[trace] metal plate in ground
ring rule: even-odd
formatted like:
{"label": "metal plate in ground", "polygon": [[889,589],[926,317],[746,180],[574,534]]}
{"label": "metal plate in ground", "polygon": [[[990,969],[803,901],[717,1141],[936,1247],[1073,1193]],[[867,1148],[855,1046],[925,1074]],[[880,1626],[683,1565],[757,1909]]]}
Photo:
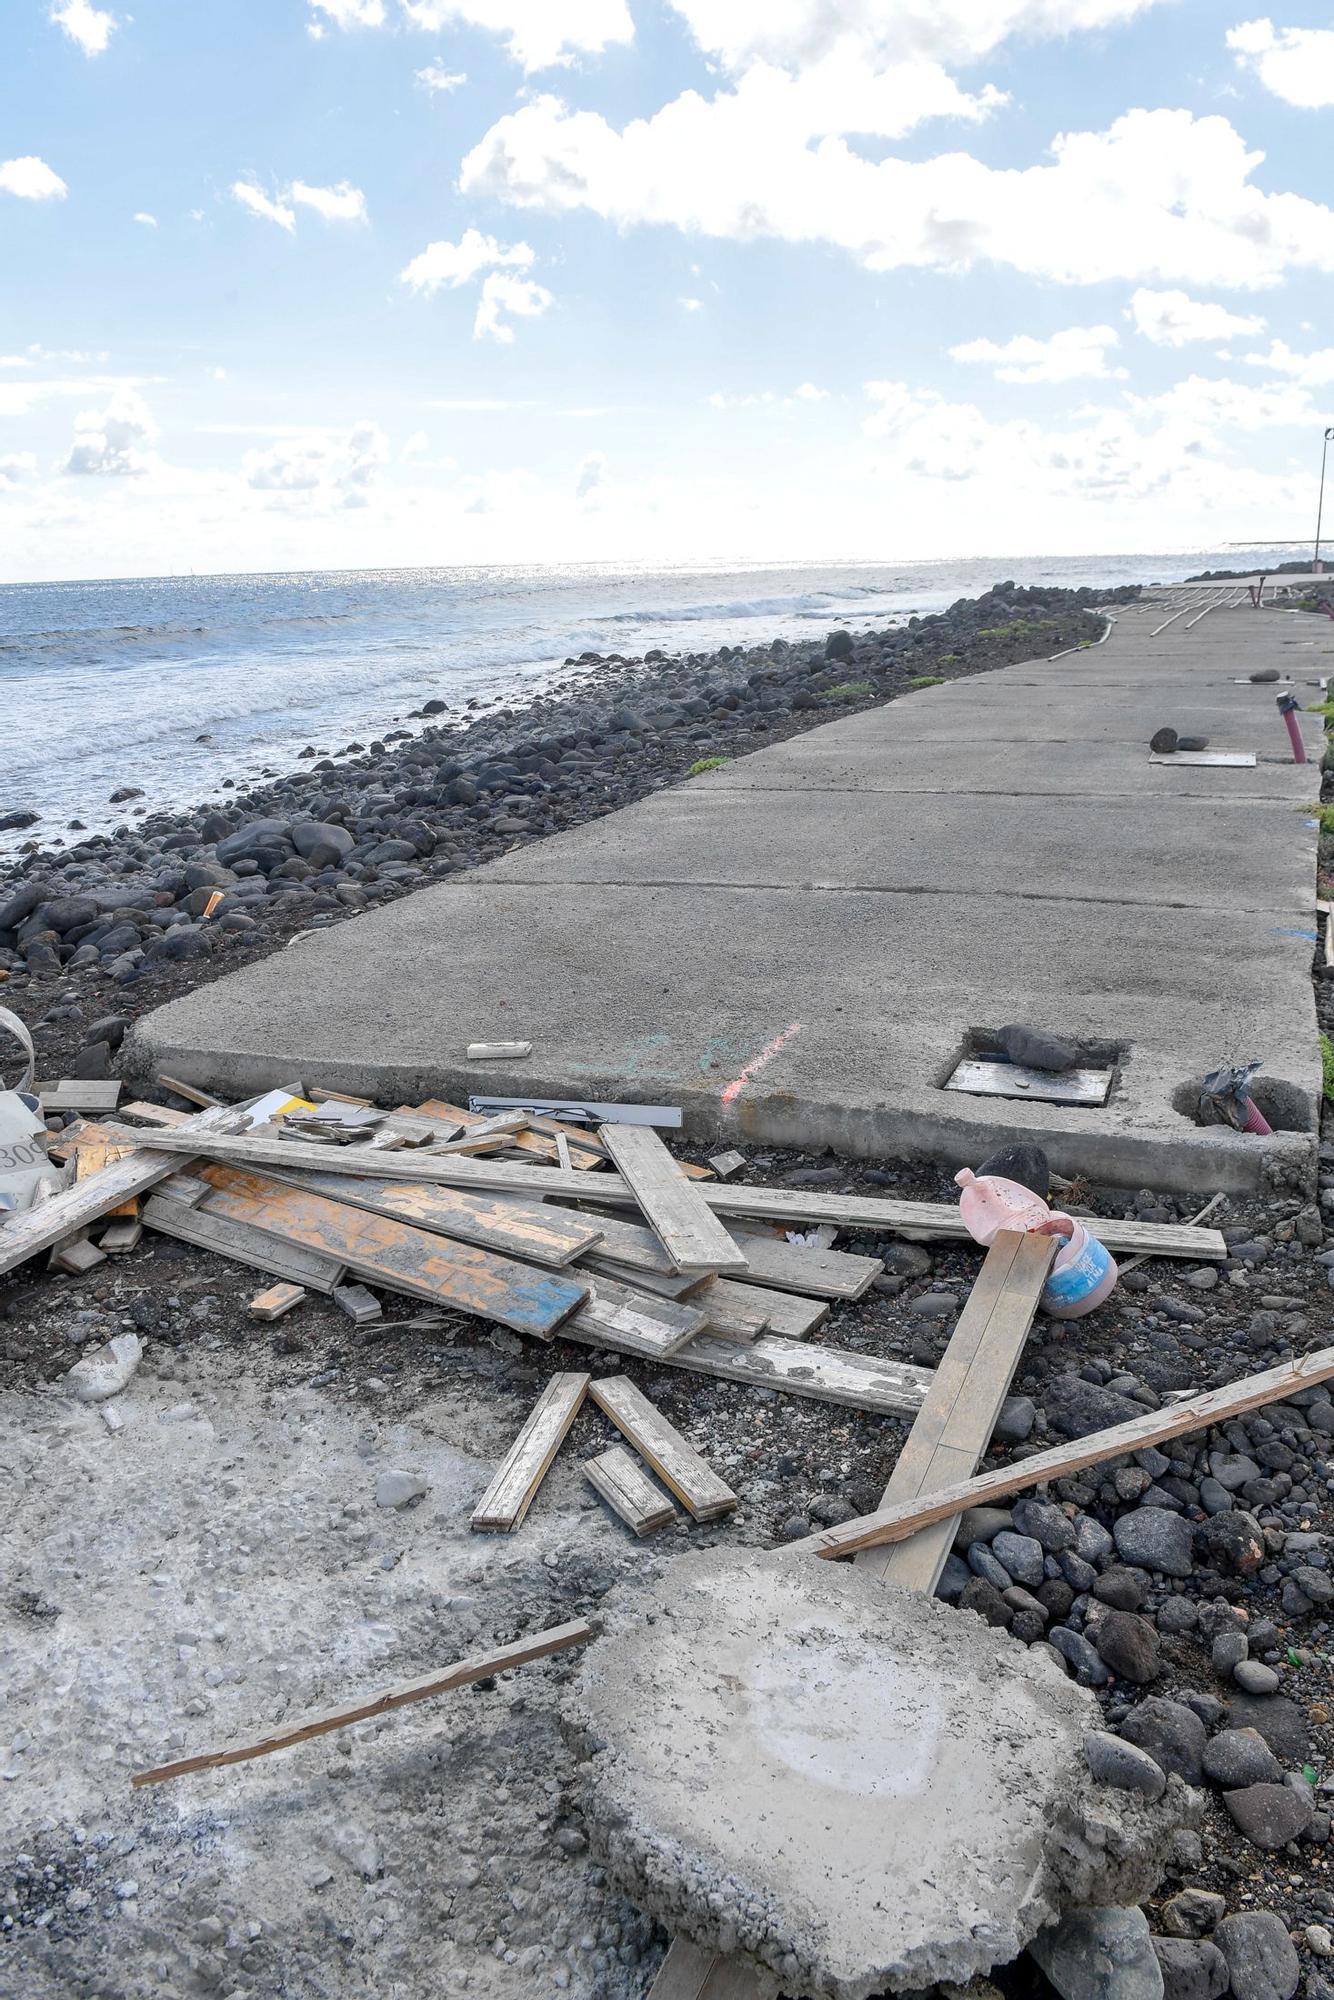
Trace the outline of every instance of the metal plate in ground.
{"label": "metal plate in ground", "polygon": [[950,1090],[986,1096],[1024,1099],[1070,1105],[1102,1105],[1107,1101],[1113,1073],[1105,1069],[1076,1069],[1059,1075],[1005,1062],[977,1059],[963,1059],[943,1087]]}
{"label": "metal plate in ground", "polygon": [[1151,762],[1162,764],[1235,768],[1254,768],[1257,760],[1254,752],[1213,751],[1193,752],[1179,751],[1168,755],[1153,753],[1150,757]]}

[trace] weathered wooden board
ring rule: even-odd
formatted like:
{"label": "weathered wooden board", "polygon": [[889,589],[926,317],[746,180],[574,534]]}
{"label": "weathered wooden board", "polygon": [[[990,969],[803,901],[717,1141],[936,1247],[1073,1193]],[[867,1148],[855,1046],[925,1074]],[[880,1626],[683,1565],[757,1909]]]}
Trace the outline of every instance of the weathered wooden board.
{"label": "weathered wooden board", "polygon": [[754,1288],[743,1287],[723,1278],[715,1278],[705,1285],[692,1301],[704,1315],[708,1331],[725,1339],[750,1344],[770,1327],[770,1315],[762,1301],[754,1295]]}
{"label": "weathered wooden board", "polygon": [[203,1173],[213,1189],[204,1211],[249,1223],[269,1235],[334,1258],[361,1277],[389,1289],[431,1299],[539,1338],[549,1338],[589,1294],[590,1282],[518,1263],[468,1244],[454,1242],[389,1218],[372,1214],[236,1169],[211,1164]]}
{"label": "weathered wooden board", "polygon": [[738,1281],[718,1280],[718,1284],[726,1284],[734,1292],[741,1294],[768,1315],[768,1332],[799,1340],[806,1339],[828,1319],[831,1308],[828,1299],[813,1299],[800,1297],[796,1294]]}
{"label": "weathered wooden board", "polygon": [[73,1276],[83,1275],[106,1261],[105,1253],[85,1236],[79,1236],[59,1244],[52,1249],[48,1261],[48,1269]]}
{"label": "weathered wooden board", "polygon": [[595,1272],[589,1275],[590,1298],[561,1329],[562,1336],[658,1360],[668,1360],[694,1340],[706,1327],[705,1316],[690,1302],[660,1298]]}
{"label": "weathered wooden board", "polygon": [[117,1109],[122,1085],[120,1078],[103,1080],[63,1079],[57,1082],[37,1084],[37,1093],[43,1113],[67,1112],[96,1114]]}
{"label": "weathered wooden board", "polygon": [[681,1300],[695,1295],[714,1281],[706,1274],[666,1274],[625,1265],[615,1259],[601,1256],[596,1251],[580,1259],[580,1267],[663,1298]]}
{"label": "weathered wooden board", "polygon": [[425,1183],[386,1183],[370,1176],[303,1172],[291,1175],[275,1172],[274,1178],[296,1187],[462,1241],[554,1268],[562,1268],[603,1240],[604,1224],[536,1201],[530,1209],[483,1194],[470,1194]]}
{"label": "weathered wooden board", "polygon": [[739,1498],[686,1440],[627,1377],[609,1377],[593,1382],[590,1393],[599,1408],[618,1427],[666,1486],[698,1521],[714,1520],[737,1509]]}
{"label": "weathered wooden board", "polygon": [[862,1297],[885,1268],[882,1260],[809,1245],[790,1243],[768,1231],[749,1229],[743,1223],[731,1231],[746,1257],[749,1278],[766,1287],[795,1292],[811,1299],[854,1300]]}
{"label": "weathered wooden board", "polygon": [[[179,1165],[179,1158],[165,1152],[141,1150],[137,1144],[141,1135],[127,1127],[107,1134],[112,1143],[128,1145],[132,1150],[90,1176],[22,1213],[0,1221],[0,1274],[84,1229],[104,1215],[170,1178]],[[190,1122],[192,1131],[207,1133],[207,1120],[223,1115],[214,1111]]]}
{"label": "weathered wooden board", "polygon": [[124,1255],[136,1249],[142,1237],[143,1223],[137,1213],[132,1217],[119,1217],[111,1221],[103,1231],[99,1240],[99,1246],[106,1255]]}
{"label": "weathered wooden board", "polygon": [[[886,1489],[883,1504],[894,1504],[933,1490],[973,1471],[985,1452],[1024,1349],[1055,1250],[1052,1238],[1002,1231],[991,1246]],[[952,1543],[956,1523],[951,1516],[893,1549],[871,1550],[857,1560],[877,1577],[923,1591],[934,1591]]]}
{"label": "weathered wooden board", "polygon": [[1291,1396],[1295,1391],[1334,1377],[1334,1348],[1324,1348],[1286,1365],[1242,1379],[1231,1386],[1191,1397],[1093,1435],[1048,1450],[992,1472],[958,1480],[922,1499],[911,1499],[789,1545],[790,1551],[835,1558],[905,1540],[940,1520],[950,1518],[976,1506],[990,1505],[1029,1488],[1224,1422],[1233,1417]]}
{"label": "weathered wooden board", "polygon": [[746,1259],[694,1185],[682,1177],[676,1162],[655,1131],[645,1126],[603,1125],[599,1134],[616,1169],[634,1194],[643,1214],[677,1270],[723,1272],[746,1269]]}
{"label": "weathered wooden board", "polygon": [[356,1706],[284,1726],[254,1743],[231,1750],[200,1754],[132,1775],[131,1785],[137,1788],[194,1772],[255,1759],[331,1731],[363,1721],[542,1658],[588,1641],[595,1629],[581,1619],[524,1638],[415,1681],[388,1690]]}
{"label": "weathered wooden board", "polygon": [[156,1194],[146,1202],[142,1219],[146,1227],[329,1297],[342,1279],[344,1265],[335,1257],[280,1240],[254,1227],[251,1223],[212,1212],[207,1206],[190,1207]]}
{"label": "weathered wooden board", "polygon": [[549,1467],[583,1403],[591,1378],[587,1373],[567,1372],[553,1376],[469,1520],[474,1532],[511,1532],[521,1524]]}
{"label": "weathered wooden board", "polygon": [[336,1285],[332,1295],[335,1304],[359,1327],[380,1321],[383,1317],[383,1309],[380,1302],[363,1283]]}
{"label": "weathered wooden board", "polygon": [[641,1538],[671,1523],[676,1517],[676,1509],[671,1499],[655,1485],[634,1458],[622,1446],[614,1446],[583,1465],[586,1478],[636,1536]]}
{"label": "weathered wooden board", "polygon": [[665,1276],[689,1276],[696,1282],[702,1282],[702,1274],[682,1274],[678,1272],[654,1232],[645,1225],[617,1217],[580,1210],[582,1218],[602,1231],[596,1253],[625,1267]]}
{"label": "weathered wooden board", "polygon": [[[555,1121],[546,1121],[541,1130],[533,1130],[530,1119],[530,1129],[515,1135],[513,1141],[514,1148],[541,1161],[555,1161],[557,1157],[554,1128]],[[560,1126],[569,1144],[572,1171],[582,1174],[596,1169],[602,1164],[602,1154],[582,1144],[584,1136],[576,1127]],[[469,1127],[486,1123],[488,1114],[479,1114],[441,1100],[429,1100],[413,1108],[424,1116],[455,1120]]]}
{"label": "weathered wooden board", "polygon": [[[745,1216],[796,1223],[829,1222],[844,1228],[872,1229],[925,1238],[969,1239],[957,1206],[906,1200],[708,1183],[695,1185],[695,1193],[719,1216]],[[532,1195],[595,1196],[596,1201],[617,1207],[638,1207],[636,1196],[618,1174],[599,1175],[592,1185],[580,1173],[510,1162],[391,1154],[375,1155],[375,1177],[396,1180],[417,1180],[466,1189],[506,1189]],[[325,1171],[368,1172],[364,1155],[348,1161],[345,1153],[311,1147],[305,1160],[298,1159],[302,1148],[249,1135],[210,1134],[193,1122],[172,1130],[107,1126],[120,1142],[180,1154]],[[1097,1236],[1116,1257],[1133,1253],[1223,1262],[1228,1251],[1220,1230],[1177,1224],[1156,1224],[1102,1217],[1087,1217]]]}
{"label": "weathered wooden board", "polygon": [[300,1285],[288,1282],[278,1282],[257,1294],[249,1301],[249,1310],[255,1317],[264,1321],[273,1321],[285,1315],[307,1296],[305,1289]]}

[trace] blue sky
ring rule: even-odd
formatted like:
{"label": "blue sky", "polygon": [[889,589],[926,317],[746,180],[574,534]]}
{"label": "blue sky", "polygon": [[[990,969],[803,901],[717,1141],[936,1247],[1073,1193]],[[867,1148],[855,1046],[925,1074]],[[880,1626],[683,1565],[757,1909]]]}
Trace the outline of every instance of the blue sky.
{"label": "blue sky", "polygon": [[1334,27],[1309,5],[1267,17],[1201,0],[230,0],[226,8],[164,0],[5,0],[0,43],[0,579],[468,561],[867,558],[1181,548],[1309,532],[1324,423],[1334,421],[1334,210],[1325,204],[1334,127]]}

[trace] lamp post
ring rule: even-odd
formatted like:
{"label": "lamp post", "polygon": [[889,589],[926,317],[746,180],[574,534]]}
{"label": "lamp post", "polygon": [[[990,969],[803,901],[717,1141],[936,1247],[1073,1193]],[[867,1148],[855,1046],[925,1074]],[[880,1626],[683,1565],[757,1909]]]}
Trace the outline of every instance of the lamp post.
{"label": "lamp post", "polygon": [[1316,530],[1313,564],[1313,569],[1318,572],[1320,568],[1320,554],[1323,505],[1323,496],[1328,445],[1334,437],[1334,425],[1325,429],[1324,434]]}

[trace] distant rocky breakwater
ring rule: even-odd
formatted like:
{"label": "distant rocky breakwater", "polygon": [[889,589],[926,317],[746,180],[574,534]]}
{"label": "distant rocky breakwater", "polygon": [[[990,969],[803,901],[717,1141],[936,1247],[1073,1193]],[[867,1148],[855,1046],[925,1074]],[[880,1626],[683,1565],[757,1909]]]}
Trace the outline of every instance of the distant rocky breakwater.
{"label": "distant rocky breakwater", "polygon": [[[916,691],[927,678],[953,679],[1096,640],[1104,630],[1091,605],[1132,600],[1139,591],[1047,590],[1002,583],[984,595],[887,629],[671,657],[651,651],[641,659],[582,657],[579,674],[523,706],[455,719],[438,698],[412,714],[420,726],[329,755],[309,745],[292,771],[193,811],[158,811],[62,850],[31,839],[0,882],[0,991],[36,1022],[20,993],[56,982],[39,1024],[77,1023],[84,1013],[71,988],[102,981],[126,990],[122,1011],[133,1013],[260,954],[300,930],[322,926],[479,865],[517,845],[595,818],[688,775],[700,762],[732,758],[853,711]],[[115,1034],[68,1064],[74,1073],[97,1074]]]}

